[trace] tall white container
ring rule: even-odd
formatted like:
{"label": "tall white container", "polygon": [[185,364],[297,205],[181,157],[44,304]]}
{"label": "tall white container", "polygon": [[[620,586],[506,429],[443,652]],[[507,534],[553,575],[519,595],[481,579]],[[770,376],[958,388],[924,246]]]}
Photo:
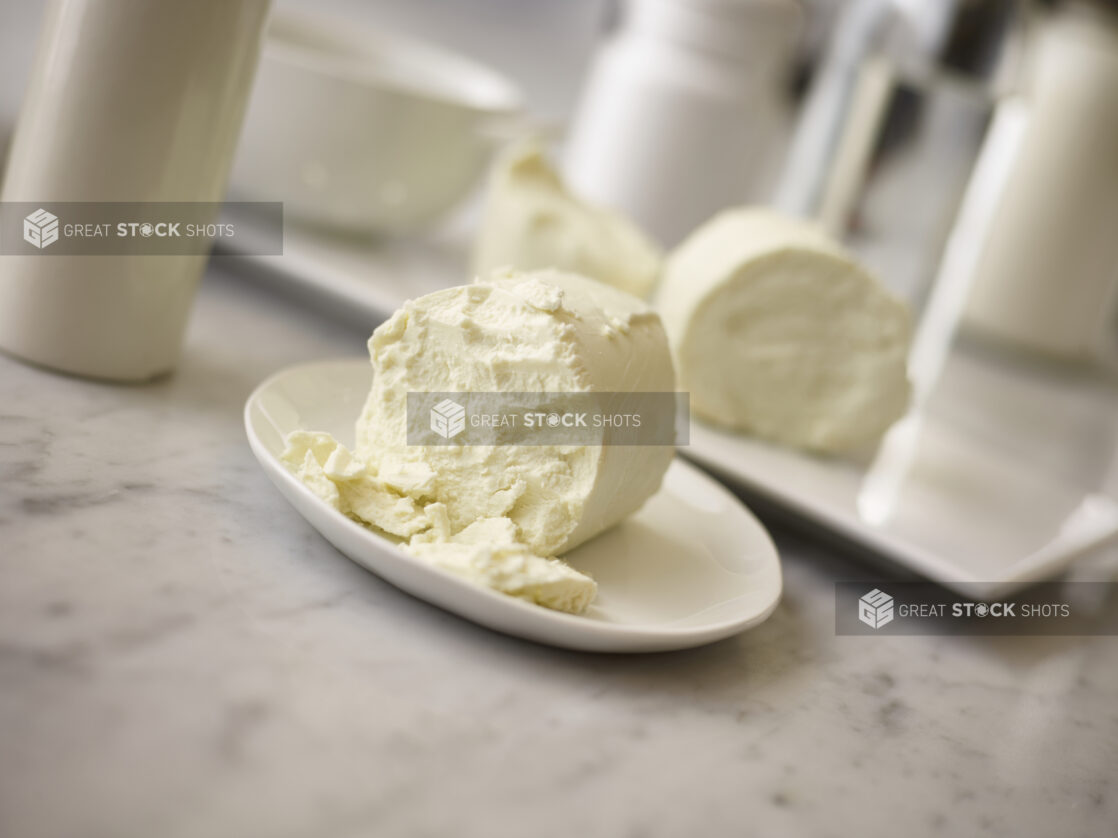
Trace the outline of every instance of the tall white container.
{"label": "tall white container", "polygon": [[796,0],[629,0],[621,27],[598,52],[575,116],[564,159],[565,174],[580,195],[626,212],[665,245],[673,245],[720,209],[763,196],[768,179],[764,170],[772,162],[769,138],[784,118],[778,97],[781,74],[789,65],[800,15]]}
{"label": "tall white container", "polygon": [[[168,202],[215,202],[222,198],[257,60],[269,0],[190,0],[184,3],[143,0],[53,0],[47,11],[36,60],[13,142],[1,196],[3,201]],[[76,374],[120,380],[142,380],[168,371],[175,366],[196,286],[206,259],[204,255],[142,255],[56,256],[43,254],[0,256],[0,349],[35,363]]]}
{"label": "tall white container", "polygon": [[965,314],[968,326],[1017,346],[1068,359],[1115,361],[1118,357],[1118,12],[1072,6],[1062,10],[1038,32],[1027,98],[1030,113],[1026,132],[982,254]]}

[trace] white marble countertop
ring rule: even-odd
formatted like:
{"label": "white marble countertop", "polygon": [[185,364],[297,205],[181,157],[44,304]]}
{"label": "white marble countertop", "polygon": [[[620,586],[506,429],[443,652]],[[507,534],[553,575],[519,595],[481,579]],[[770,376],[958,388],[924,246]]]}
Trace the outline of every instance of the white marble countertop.
{"label": "white marble countertop", "polygon": [[862,566],[789,532],[775,532],[785,561],[786,596],[772,620],[745,635],[703,649],[664,655],[621,657],[561,652],[496,635],[412,599],[344,559],[290,509],[257,468],[245,442],[240,410],[251,388],[268,373],[303,359],[362,354],[365,337],[212,268],[200,296],[181,369],[150,387],[115,387],[58,376],[0,357],[0,833],[4,838],[431,835],[484,836],[950,835],[1089,836],[1112,834],[1118,815],[1118,638],[836,637],[833,626],[833,580],[866,575]]}

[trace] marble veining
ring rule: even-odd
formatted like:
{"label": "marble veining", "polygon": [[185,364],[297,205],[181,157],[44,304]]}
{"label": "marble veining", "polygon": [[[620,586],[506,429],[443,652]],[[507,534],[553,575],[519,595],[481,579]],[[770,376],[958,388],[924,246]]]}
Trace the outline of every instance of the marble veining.
{"label": "marble veining", "polygon": [[751,632],[703,649],[652,656],[599,656],[559,651],[496,635],[404,595],[341,557],[290,509],[257,468],[245,442],[240,410],[254,384],[291,362],[363,353],[366,332],[346,329],[213,267],[202,288],[181,369],[149,387],[115,387],[51,374],[0,356],[0,835],[10,838],[245,836],[592,836],[1105,835],[1118,823],[1118,638],[835,637],[832,582],[870,572],[824,546],[777,529],[786,572],[786,597],[771,620]]}

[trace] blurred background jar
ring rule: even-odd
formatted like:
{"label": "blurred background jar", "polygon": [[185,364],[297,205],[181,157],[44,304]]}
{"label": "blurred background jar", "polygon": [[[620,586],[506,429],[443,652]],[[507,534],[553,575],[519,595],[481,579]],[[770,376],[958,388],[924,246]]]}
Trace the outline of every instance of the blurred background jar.
{"label": "blurred background jar", "polygon": [[664,245],[672,246],[720,209],[763,198],[778,150],[773,142],[786,115],[781,100],[782,80],[791,63],[801,11],[797,0],[630,0],[622,6],[621,24],[597,53],[575,112],[565,151],[565,172],[573,188],[588,199],[626,212]]}
{"label": "blurred background jar", "polygon": [[1050,16],[1040,19],[1031,40],[1023,97],[1028,123],[977,267],[965,315],[967,327],[1012,346],[1071,360],[1099,359],[1112,362],[1118,357],[1118,1],[1058,3]]}

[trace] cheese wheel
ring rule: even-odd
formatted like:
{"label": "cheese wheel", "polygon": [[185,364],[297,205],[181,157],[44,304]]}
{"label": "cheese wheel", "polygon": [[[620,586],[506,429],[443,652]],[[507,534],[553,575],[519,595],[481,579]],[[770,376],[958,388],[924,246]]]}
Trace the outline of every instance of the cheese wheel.
{"label": "cheese wheel", "polygon": [[780,443],[823,452],[847,451],[877,440],[906,410],[911,393],[905,365],[912,330],[908,308],[856,263],[844,249],[813,224],[760,209],[736,209],[722,213],[697,230],[668,257],[657,302],[673,347],[681,389],[689,392],[692,413],[709,421]]}

